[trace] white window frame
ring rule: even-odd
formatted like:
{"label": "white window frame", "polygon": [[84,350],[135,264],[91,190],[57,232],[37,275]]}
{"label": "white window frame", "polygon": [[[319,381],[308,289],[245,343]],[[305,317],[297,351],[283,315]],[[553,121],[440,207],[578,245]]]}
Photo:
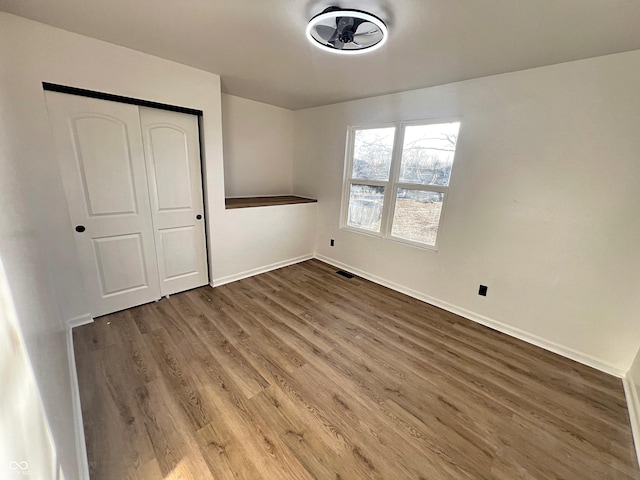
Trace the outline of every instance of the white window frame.
{"label": "white window frame", "polygon": [[[448,186],[428,185],[400,182],[399,176],[404,143],[404,135],[406,126],[417,126],[460,122],[460,127],[458,133],[458,139],[462,128],[462,118],[445,118],[395,122],[361,126],[350,125],[347,130],[340,221],[340,228],[352,232],[386,239],[426,250],[437,251],[446,209],[447,198],[453,176],[458,144],[457,142]],[[392,235],[392,224],[395,211],[398,188],[441,193],[443,197],[442,207],[438,225],[435,245],[428,244],[398,237]],[[353,156],[355,140],[355,132],[359,130],[384,128],[395,127],[391,164],[388,181],[357,179],[352,178],[353,168]],[[381,186],[385,188],[383,203],[380,232],[368,230],[348,225],[349,200],[351,185]]]}

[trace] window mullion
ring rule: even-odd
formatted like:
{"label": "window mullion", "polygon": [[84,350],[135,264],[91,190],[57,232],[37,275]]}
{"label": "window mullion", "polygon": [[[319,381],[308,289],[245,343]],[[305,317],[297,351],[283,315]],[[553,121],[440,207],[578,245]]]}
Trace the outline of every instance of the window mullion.
{"label": "window mullion", "polygon": [[351,179],[347,182],[352,185],[360,185],[381,186],[386,188],[388,186],[389,182],[385,181],[373,180],[353,179]]}
{"label": "window mullion", "polygon": [[449,188],[445,186],[433,185],[428,185],[413,183],[402,183],[398,182],[395,186],[397,188],[402,188],[416,190],[426,191],[430,191],[442,193],[446,193]]}
{"label": "window mullion", "polygon": [[353,165],[354,139],[354,128],[349,126],[347,133],[347,143],[345,157],[345,162],[343,178],[343,187],[341,208],[340,215],[340,227],[346,227],[347,225],[349,202],[350,180],[352,175]]}
{"label": "window mullion", "polygon": [[392,226],[396,200],[396,194],[400,169],[404,138],[404,125],[398,124],[396,127],[396,133],[394,141],[394,146],[392,154],[388,192],[385,196],[385,209],[383,209],[383,233],[385,237],[390,237]]}

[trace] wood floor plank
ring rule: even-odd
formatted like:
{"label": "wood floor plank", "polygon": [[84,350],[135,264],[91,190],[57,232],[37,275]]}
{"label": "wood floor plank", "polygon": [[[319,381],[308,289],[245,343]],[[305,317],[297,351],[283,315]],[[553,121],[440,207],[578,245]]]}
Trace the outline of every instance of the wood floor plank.
{"label": "wood floor plank", "polygon": [[211,472],[201,453],[190,426],[190,421],[180,405],[176,403],[170,389],[165,386],[162,378],[136,390],[136,399],[144,423],[163,477],[197,480],[211,478]]}
{"label": "wood floor plank", "polygon": [[277,388],[269,388],[252,398],[249,407],[256,417],[269,419],[269,423],[272,429],[277,432],[282,441],[295,456],[304,468],[314,478],[354,478],[354,470],[359,473],[360,478],[366,472],[358,470],[358,466],[348,460],[344,454],[344,444],[340,443],[336,448],[331,438],[327,443],[309,423],[291,401]]}
{"label": "wood floor plank", "polygon": [[[131,393],[136,386],[129,375],[122,375],[124,369],[130,373],[132,369],[125,359],[119,346],[113,345],[94,353],[93,359],[98,368],[98,372],[94,372],[88,386],[95,392],[91,404],[83,404],[83,412],[91,412],[98,419],[98,423],[85,425],[88,433],[87,444],[90,455],[90,474],[99,478],[117,479],[137,475],[142,467],[154,459],[154,454]],[[103,423],[106,418],[112,419],[112,421]]]}
{"label": "wood floor plank", "polygon": [[225,423],[218,421],[209,424],[195,433],[196,440],[211,472],[212,478],[219,480],[246,478],[262,478],[260,471],[248,456],[247,451],[242,444],[242,440],[231,434],[228,430]]}
{"label": "wood floor plank", "polygon": [[[225,368],[212,355],[204,361],[193,362],[190,366],[199,385],[199,389],[206,392],[219,413],[215,424],[219,429],[222,423],[226,424],[228,433],[235,438],[236,461],[229,466],[235,469],[239,469],[238,463],[247,462],[248,458],[266,478],[297,479],[301,480],[311,478],[303,470],[293,454],[282,442],[270,426],[266,429],[261,418],[252,415],[247,406],[248,402],[237,388],[234,381]],[[225,454],[232,449],[232,443],[222,443]],[[213,432],[209,427],[208,432]]]}
{"label": "wood floor plank", "polygon": [[[140,333],[145,334],[149,333],[164,326],[162,322],[154,312],[154,304],[146,304],[127,310],[133,319]],[[108,316],[104,318],[111,318]]]}
{"label": "wood floor plank", "polygon": [[162,328],[147,334],[147,342],[162,375],[163,384],[165,384],[172,398],[178,403],[188,419],[189,430],[198,430],[212,421],[213,415],[209,407],[211,402],[199,391],[195,385],[192,372],[183,354],[173,340],[172,334]]}
{"label": "wood floor plank", "polygon": [[[234,383],[240,388],[246,398],[250,398],[269,386],[269,382],[260,375],[242,353],[224,335],[217,327],[215,322],[210,321],[205,314],[194,315],[186,313],[181,307],[187,305],[197,309],[197,304],[202,301],[197,297],[183,295],[175,310],[176,318],[182,318],[189,326],[194,335],[187,344],[183,345],[183,349],[189,349],[197,339],[197,343],[201,342],[208,352],[199,355],[200,361],[205,361],[211,354],[223,361],[228,371],[232,374]],[[201,350],[197,349],[195,353]]]}
{"label": "wood floor plank", "polygon": [[116,338],[117,344],[122,350],[123,362],[126,367],[130,368],[133,375],[137,377],[138,383],[149,383],[159,378],[158,367],[144,339],[137,326],[133,317],[129,311],[124,311],[117,321],[117,327],[114,323],[111,328]]}
{"label": "wood floor plank", "polygon": [[[325,411],[328,417],[338,419],[337,425],[345,434],[346,438],[358,440],[352,447],[354,454],[356,449],[360,452],[357,456],[369,459],[365,463],[381,474],[383,478],[416,478],[422,473],[428,478],[455,479],[459,478],[470,479],[475,477],[454,461],[449,453],[433,438],[425,442],[416,442],[417,437],[411,435],[403,436],[387,419],[377,414],[380,406],[367,401],[345,389],[342,383],[335,383],[328,379],[324,380],[325,389],[316,390],[317,377],[323,374],[309,365],[306,365],[292,374],[295,381],[295,388],[308,398],[313,394],[314,402]],[[379,458],[386,458],[393,461],[379,462]],[[396,470],[387,468],[391,462]]]}
{"label": "wood floor plank", "polygon": [[[546,385],[555,390],[560,390],[570,395],[587,394],[582,397],[596,408],[608,410],[623,422],[627,407],[614,392],[619,388],[619,382],[612,383],[607,388],[599,382],[590,381],[587,377],[567,368],[558,368],[557,364],[544,362],[550,355],[540,358],[540,356],[527,356],[527,352],[534,349],[522,349],[515,343],[495,340],[486,336],[480,337],[479,333],[470,329],[456,328],[458,324],[445,323],[443,328],[442,320],[433,320],[432,317],[411,315],[404,312],[397,311],[385,318],[385,324],[394,331],[405,332],[409,337],[422,338],[428,337],[481,355],[491,362],[502,363],[502,369],[520,373],[533,383]],[[444,328],[451,324],[454,328]]]}
{"label": "wood floor plank", "polygon": [[425,355],[435,356],[440,353],[442,360],[472,366],[475,373],[484,371],[491,372],[491,382],[506,390],[521,395],[525,393],[529,401],[541,406],[550,411],[555,411],[557,416],[571,420],[575,420],[574,415],[581,415],[581,424],[593,431],[598,435],[602,434],[609,435],[613,433],[610,429],[616,427],[604,417],[607,412],[602,408],[593,408],[588,404],[569,395],[565,395],[560,402],[548,399],[561,395],[558,389],[538,380],[534,374],[529,374],[503,362],[490,359],[482,352],[473,348],[461,348],[456,340],[450,338],[445,341],[437,341],[435,336],[417,333],[408,334],[400,329],[391,329],[387,320],[383,318],[381,322],[375,321],[369,316],[369,325],[365,327],[387,339],[400,350],[417,359]]}
{"label": "wood floor plank", "polygon": [[323,479],[435,479],[439,480],[548,479],[640,479],[622,387],[620,380],[358,277],[348,279],[335,273],[337,269],[315,259],[215,288],[203,287],[102,318],[73,331],[86,440],[92,480],[131,479]]}
{"label": "wood floor plank", "polygon": [[[456,460],[457,465],[464,466],[469,459],[472,463],[483,463],[486,468],[493,457],[493,451],[486,441],[492,431],[488,428],[482,429],[475,417],[476,411],[462,411],[436,393],[424,388],[414,388],[415,378],[408,376],[405,381],[388,376],[371,362],[364,361],[357,366],[337,349],[327,356],[327,361],[333,368],[323,370],[335,384],[340,385],[342,390],[357,399],[365,399],[374,409],[375,414],[366,418],[377,416],[384,419],[385,429],[393,429],[412,438],[416,444],[439,455],[449,451],[448,456],[455,458],[460,452],[464,452],[463,458]],[[407,407],[407,415],[398,416],[389,410],[389,402],[394,400]],[[483,478],[476,473],[476,478]],[[466,425],[474,425],[473,429]],[[480,468],[475,471],[484,471]]]}
{"label": "wood floor plank", "polygon": [[243,340],[240,342],[245,349],[254,354],[271,358],[288,371],[293,371],[306,363],[304,358],[273,332],[266,328],[259,320],[255,318],[251,311],[241,305],[237,305],[232,308],[225,307],[223,310],[227,315],[245,331],[251,331],[251,335],[249,339]]}
{"label": "wood floor plank", "polygon": [[[429,372],[429,379],[433,374],[433,369],[440,372],[443,377],[448,374],[455,373],[452,377],[460,382],[460,387],[468,388],[480,395],[490,395],[494,401],[530,422],[545,423],[549,428],[572,433],[567,440],[583,442],[586,449],[590,445],[599,445],[601,455],[606,458],[610,454],[622,454],[624,450],[618,450],[617,442],[602,443],[601,438],[616,438],[611,431],[600,431],[607,426],[602,423],[594,426],[591,415],[582,415],[577,423],[577,418],[573,418],[574,410],[570,414],[561,401],[541,404],[530,398],[530,391],[524,390],[520,396],[508,385],[502,382],[501,372],[495,370],[490,372],[479,368],[477,364],[460,362],[458,357],[452,358],[451,354],[444,349],[434,349],[424,352],[430,359],[429,365],[411,353],[407,353],[395,339],[387,336],[385,345],[381,345],[380,337],[368,331],[370,327],[363,325],[359,340],[366,343],[365,350],[376,351],[377,357],[374,361],[395,377],[404,380],[409,372],[427,379],[423,372]],[[399,370],[401,365],[405,365],[406,371]],[[551,404],[552,410],[548,409]]]}

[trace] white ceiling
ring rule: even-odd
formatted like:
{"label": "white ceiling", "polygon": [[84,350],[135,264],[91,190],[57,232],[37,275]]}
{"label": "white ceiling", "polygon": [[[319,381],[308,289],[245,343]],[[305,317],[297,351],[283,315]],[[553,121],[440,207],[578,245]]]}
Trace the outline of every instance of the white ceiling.
{"label": "white ceiling", "polygon": [[[292,109],[297,109],[424,87],[625,51],[640,49],[640,0],[238,0],[0,0],[0,9],[61,28],[172,60],[221,75],[223,92]],[[380,50],[359,56],[344,56],[324,52],[308,43],[304,31],[308,19],[330,5],[366,10],[385,20],[390,30],[389,42]]]}

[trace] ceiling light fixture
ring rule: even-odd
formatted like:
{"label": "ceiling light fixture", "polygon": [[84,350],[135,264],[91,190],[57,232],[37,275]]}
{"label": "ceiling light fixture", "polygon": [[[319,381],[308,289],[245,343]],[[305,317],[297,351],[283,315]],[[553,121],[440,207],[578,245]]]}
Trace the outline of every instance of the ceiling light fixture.
{"label": "ceiling light fixture", "polygon": [[386,42],[388,33],[385,23],[377,17],[366,12],[350,9],[342,9],[338,7],[330,7],[311,19],[306,29],[306,36],[312,44],[324,50],[341,54],[360,54],[378,49]]}

